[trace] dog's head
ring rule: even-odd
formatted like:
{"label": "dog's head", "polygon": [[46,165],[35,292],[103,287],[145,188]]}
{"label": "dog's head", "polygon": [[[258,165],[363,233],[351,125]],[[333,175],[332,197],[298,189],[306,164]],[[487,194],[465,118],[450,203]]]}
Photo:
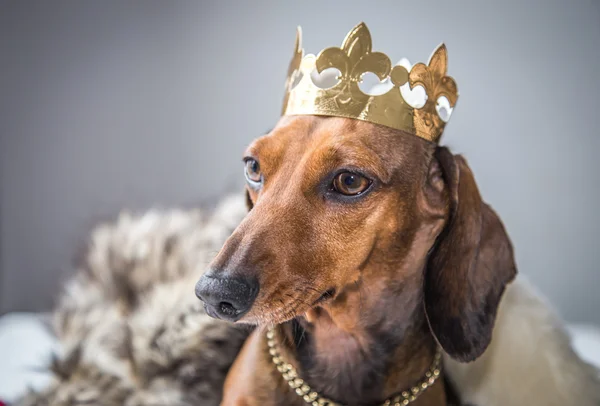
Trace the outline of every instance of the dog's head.
{"label": "dog's head", "polygon": [[343,311],[360,296],[361,304],[377,310],[381,317],[401,311],[402,295],[422,302],[431,330],[446,352],[458,359],[471,360],[480,355],[489,342],[498,304],[505,286],[516,274],[511,245],[499,218],[480,198],[472,173],[462,157],[452,155],[447,149],[408,134],[352,119],[301,116],[283,118],[271,133],[255,141],[246,151],[245,160],[249,213],[228,240],[196,287],[197,295],[205,302],[208,314],[219,318],[250,323],[282,323],[326,304]]}

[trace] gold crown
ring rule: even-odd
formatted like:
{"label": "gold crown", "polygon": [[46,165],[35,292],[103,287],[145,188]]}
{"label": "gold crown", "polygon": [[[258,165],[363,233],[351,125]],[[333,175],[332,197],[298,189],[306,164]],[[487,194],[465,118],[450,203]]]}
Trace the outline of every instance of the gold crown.
{"label": "gold crown", "polygon": [[[283,115],[315,115],[336,116],[357,119],[382,125],[407,132],[433,142],[438,142],[444,129],[446,122],[438,113],[437,106],[440,98],[445,97],[450,107],[454,107],[458,97],[457,87],[453,78],[446,76],[447,66],[447,50],[443,43],[433,53],[427,65],[420,63],[414,65],[410,71],[400,65],[392,66],[389,56],[379,52],[372,52],[372,42],[370,33],[365,23],[360,23],[348,33],[340,48],[333,47],[322,50],[317,57],[311,54],[305,56],[301,44],[301,30],[298,26],[294,55],[289,66],[283,110]],[[359,86],[366,72],[373,72],[382,82],[386,82],[393,87],[383,95],[372,95],[364,93]],[[408,83],[411,89],[421,85],[426,93],[427,99],[422,107],[412,106],[403,97],[401,87]],[[311,79],[314,69],[319,74],[330,67],[339,70],[336,84],[328,88],[320,88]]]}

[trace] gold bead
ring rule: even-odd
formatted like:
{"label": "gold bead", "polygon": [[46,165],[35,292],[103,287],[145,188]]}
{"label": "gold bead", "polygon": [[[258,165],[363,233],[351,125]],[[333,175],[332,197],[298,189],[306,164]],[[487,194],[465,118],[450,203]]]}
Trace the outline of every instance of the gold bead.
{"label": "gold bead", "polygon": [[403,391],[402,393],[402,397],[404,398],[408,398],[409,394],[407,391]]}
{"label": "gold bead", "polygon": [[295,378],[297,379],[293,379],[295,380],[293,381],[296,386],[297,387],[301,387],[299,386],[303,385],[304,381],[302,379],[298,378]]}
{"label": "gold bead", "polygon": [[413,394],[417,394],[419,392],[419,388],[417,387],[412,387],[411,390]]}
{"label": "gold bead", "polygon": [[383,405],[384,406],[390,406],[391,404],[391,399],[390,401],[389,399],[385,401]]}
{"label": "gold bead", "polygon": [[267,333],[267,338],[269,339],[273,339],[274,337],[274,332],[271,328]]}
{"label": "gold bead", "polygon": [[425,375],[427,378],[431,377],[432,375],[433,374],[429,371],[427,371]]}
{"label": "gold bead", "polygon": [[292,368],[290,364],[287,364],[286,366],[288,371],[288,375],[292,378],[296,378],[297,377],[297,373],[295,369]]}
{"label": "gold bead", "polygon": [[440,375],[440,371],[439,369],[435,369],[433,372],[434,376],[436,376],[436,377]]}
{"label": "gold bead", "polygon": [[428,383],[427,382],[423,382],[421,385],[421,388],[424,389],[422,390],[427,389],[428,385]]}
{"label": "gold bead", "polygon": [[297,394],[297,395],[302,396],[303,394],[302,390],[300,389],[302,388],[296,388],[296,390],[295,390]]}
{"label": "gold bead", "polygon": [[268,346],[270,347],[274,347],[275,345],[275,341],[271,339],[270,338],[267,342]]}
{"label": "gold bead", "polygon": [[317,401],[313,401],[312,404],[312,406],[319,406],[319,403]]}
{"label": "gold bead", "polygon": [[277,356],[278,352],[275,348],[270,348],[269,351],[270,355],[273,356]]}
{"label": "gold bead", "polygon": [[274,356],[272,359],[274,363],[274,364],[278,365],[282,363],[282,359],[279,357],[278,356]]}
{"label": "gold bead", "polygon": [[277,370],[282,373],[286,371],[285,366],[286,365],[277,365]]}
{"label": "gold bead", "polygon": [[300,389],[302,390],[303,394],[307,394],[306,393],[310,392],[310,387],[308,385],[304,384],[303,384]]}
{"label": "gold bead", "polygon": [[404,399],[402,403],[403,405],[407,405],[411,402],[407,399]]}
{"label": "gold bead", "polygon": [[317,399],[318,395],[315,391],[311,392],[308,396],[311,401],[315,401],[313,400]]}
{"label": "gold bead", "polygon": [[434,377],[430,377],[432,378],[429,378],[428,382],[429,384],[433,384],[434,383],[436,379]]}

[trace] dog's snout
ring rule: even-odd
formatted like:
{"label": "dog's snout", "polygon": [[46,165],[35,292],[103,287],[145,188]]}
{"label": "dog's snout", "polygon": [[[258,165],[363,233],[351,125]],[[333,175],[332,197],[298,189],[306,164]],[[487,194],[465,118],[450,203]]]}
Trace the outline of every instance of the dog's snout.
{"label": "dog's snout", "polygon": [[215,276],[210,272],[202,276],[196,285],[195,290],[196,296],[204,302],[207,314],[213,317],[230,321],[237,321],[250,310],[258,293],[259,288],[258,281],[254,278],[248,278],[228,276],[221,277]]}

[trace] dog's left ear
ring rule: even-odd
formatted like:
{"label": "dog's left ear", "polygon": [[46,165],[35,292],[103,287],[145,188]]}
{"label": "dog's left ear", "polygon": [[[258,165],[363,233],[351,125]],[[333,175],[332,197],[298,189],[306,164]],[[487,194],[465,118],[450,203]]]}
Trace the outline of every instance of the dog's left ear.
{"label": "dog's left ear", "polygon": [[251,211],[254,205],[253,204],[250,194],[248,190],[245,190],[245,196],[246,204],[248,211]]}
{"label": "dog's left ear", "polygon": [[450,214],[446,226],[440,235],[429,257],[425,276],[424,291],[425,308],[430,327],[442,347],[451,357],[464,362],[472,361],[484,352],[490,342],[498,306],[506,285],[516,274],[512,245],[500,220],[493,210],[481,199],[474,177],[464,158],[460,156],[454,156],[447,148],[439,147],[435,155],[448,197]]}

